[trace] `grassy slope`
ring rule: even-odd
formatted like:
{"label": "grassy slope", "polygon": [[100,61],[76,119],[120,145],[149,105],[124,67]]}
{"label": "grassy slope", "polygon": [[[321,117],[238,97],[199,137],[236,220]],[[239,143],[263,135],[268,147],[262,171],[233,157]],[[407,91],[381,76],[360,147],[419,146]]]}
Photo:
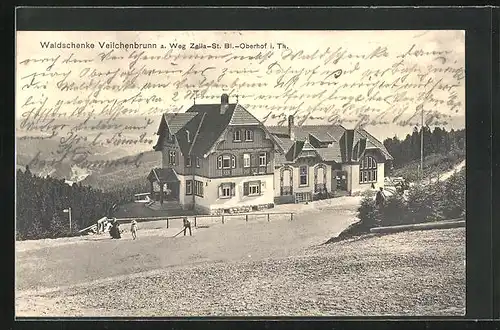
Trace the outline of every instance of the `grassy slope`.
{"label": "grassy slope", "polygon": [[[446,155],[435,154],[425,157],[424,162],[424,178],[433,177],[441,173],[446,172],[450,170],[465,159],[465,152],[460,152],[455,154],[453,153]],[[420,165],[420,161],[418,160],[407,164],[399,168],[395,168],[390,176],[400,176],[406,178],[411,181],[414,181],[418,179],[418,170]]]}
{"label": "grassy slope", "polygon": [[[122,269],[129,268],[144,272],[144,262],[155,262],[161,264],[163,260],[174,259],[170,251],[183,247],[197,247],[198,255],[191,252],[184,256],[184,266],[116,278],[111,280],[44,294],[29,293],[16,302],[19,313],[27,315],[35,311],[49,315],[86,316],[98,315],[113,316],[248,315],[462,315],[465,310],[465,232],[464,228],[401,233],[319,246],[307,249],[303,246],[283,254],[279,253],[267,259],[257,253],[260,245],[249,242],[264,241],[274,233],[267,228],[258,236],[252,231],[239,234],[236,240],[223,230],[212,244],[202,244],[200,230],[195,237],[172,240],[141,240],[134,242],[101,242],[101,247],[110,251],[103,256],[99,252],[80,260],[75,266],[85,267],[88,276],[100,277],[93,273],[96,259],[107,258],[110,262],[122,264]],[[227,240],[240,242],[242,255],[236,259],[228,260],[233,251]],[[286,230],[281,240],[274,240],[274,249],[286,248],[291,228],[281,228]],[[63,265],[74,260],[65,260],[57,253],[51,256],[52,263]],[[127,244],[126,255],[117,247],[121,244]],[[151,255],[154,250],[164,251],[163,255]],[[263,244],[265,251],[273,251],[267,244]],[[54,277],[64,282],[65,277]],[[29,264],[30,258],[22,259]],[[77,274],[78,269],[70,269]]]}

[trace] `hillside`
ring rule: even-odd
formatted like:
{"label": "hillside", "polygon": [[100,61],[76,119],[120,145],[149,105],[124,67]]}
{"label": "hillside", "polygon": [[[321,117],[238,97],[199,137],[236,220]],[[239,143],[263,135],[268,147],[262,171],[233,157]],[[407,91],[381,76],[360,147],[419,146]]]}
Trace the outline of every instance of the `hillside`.
{"label": "hillside", "polygon": [[[349,221],[332,212],[329,219],[303,216],[295,221],[247,222],[228,222],[194,230],[194,236],[171,238],[180,228],[150,230],[148,234],[140,229],[138,240],[132,241],[129,233],[117,241],[100,237],[61,245],[54,240],[38,247],[32,242],[18,242],[15,247],[18,251],[16,316],[130,316],[134,317],[157,316],[210,316],[281,315],[285,316],[394,315],[463,315],[465,311],[465,234],[464,228],[408,232],[366,238],[317,246],[328,232],[333,233],[348,225]],[[79,262],[75,262],[75,255],[81,256]]]}
{"label": "hillside", "polygon": [[134,186],[139,185],[147,187],[147,176],[153,167],[160,167],[161,161],[159,153],[152,151],[148,151],[143,153],[138,167],[129,163],[138,156],[128,156],[117,159],[117,163],[122,163],[120,165],[104,168],[99,171],[94,171],[82,181],[82,184],[91,186],[99,189],[108,190],[128,186]]}
{"label": "hillside", "polygon": [[48,175],[54,178],[65,179],[105,190],[126,186],[132,186],[146,183],[146,177],[152,168],[160,166],[160,155],[149,148],[143,152],[138,162],[138,167],[131,165],[138,157],[139,153],[132,148],[129,150],[126,148],[103,146],[94,146],[90,149],[92,154],[89,158],[94,161],[100,161],[104,162],[109,161],[113,163],[108,166],[103,166],[91,169],[77,166],[69,159],[59,162],[55,165],[32,161],[39,152],[38,159],[43,160],[48,159],[53,159],[59,145],[59,140],[55,139],[39,139],[35,140],[22,138],[18,138],[16,142],[16,164],[18,168],[23,168],[30,163],[30,169],[34,174],[44,177]]}
{"label": "hillside", "polygon": [[[459,151],[455,152],[451,152],[447,154],[433,154],[424,158],[423,175],[425,179],[438,177],[437,176],[449,171],[465,160],[465,151]],[[420,160],[415,160],[399,168],[394,169],[391,174],[391,176],[402,177],[411,182],[417,181],[419,177]]]}

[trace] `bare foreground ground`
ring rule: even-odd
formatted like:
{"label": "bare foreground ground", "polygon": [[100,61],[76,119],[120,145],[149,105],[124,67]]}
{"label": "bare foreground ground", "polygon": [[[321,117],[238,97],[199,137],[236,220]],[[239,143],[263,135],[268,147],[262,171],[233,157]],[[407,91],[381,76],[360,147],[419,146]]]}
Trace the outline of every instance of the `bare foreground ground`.
{"label": "bare foreground ground", "polygon": [[72,316],[230,316],[399,315],[464,315],[465,309],[465,228],[400,233],[376,237],[368,237],[325,245],[319,245],[339,233],[355,220],[355,211],[359,198],[341,198],[302,205],[291,205],[285,208],[298,213],[292,222],[287,217],[256,218],[227,220],[225,224],[197,222],[206,228],[195,229],[192,237],[170,238],[179,231],[180,222],[167,230],[164,222],[140,224],[139,239],[134,242],[126,231],[122,240],[111,240],[106,235],[64,239],[16,242],[16,315],[49,317]]}

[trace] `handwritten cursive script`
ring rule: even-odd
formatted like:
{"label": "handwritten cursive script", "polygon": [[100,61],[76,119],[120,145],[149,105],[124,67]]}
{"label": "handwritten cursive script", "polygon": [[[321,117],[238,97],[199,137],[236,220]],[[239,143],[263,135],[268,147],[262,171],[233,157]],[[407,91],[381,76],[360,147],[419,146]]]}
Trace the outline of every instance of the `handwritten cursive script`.
{"label": "handwritten cursive script", "polygon": [[[18,135],[27,143],[41,144],[46,140],[58,141],[49,156],[37,154],[32,162],[47,164],[70,161],[84,167],[117,166],[121,163],[110,162],[101,155],[112,152],[123,155],[134,155],[151,149],[158,139],[155,135],[162,114],[168,112],[183,112],[194,103],[219,103],[221,93],[229,93],[231,102],[239,102],[267,125],[285,125],[289,114],[295,114],[297,123],[318,124],[341,124],[347,126],[365,126],[410,127],[420,124],[422,111],[426,125],[445,126],[457,118],[464,118],[464,44],[459,31],[433,31],[423,34],[417,31],[361,31],[357,32],[301,31],[255,32],[121,32],[112,34],[116,40],[109,40],[109,32],[22,32],[18,35],[17,88],[16,112]],[[129,161],[138,166],[141,157]]]}

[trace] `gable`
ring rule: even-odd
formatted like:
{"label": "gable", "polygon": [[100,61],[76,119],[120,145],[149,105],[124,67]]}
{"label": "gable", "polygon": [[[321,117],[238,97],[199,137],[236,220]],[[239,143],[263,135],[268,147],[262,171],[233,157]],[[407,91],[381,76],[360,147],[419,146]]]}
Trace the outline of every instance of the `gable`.
{"label": "gable", "polygon": [[233,113],[229,122],[229,125],[261,125],[261,122],[248,111],[243,107],[241,105],[237,104],[234,109]]}

